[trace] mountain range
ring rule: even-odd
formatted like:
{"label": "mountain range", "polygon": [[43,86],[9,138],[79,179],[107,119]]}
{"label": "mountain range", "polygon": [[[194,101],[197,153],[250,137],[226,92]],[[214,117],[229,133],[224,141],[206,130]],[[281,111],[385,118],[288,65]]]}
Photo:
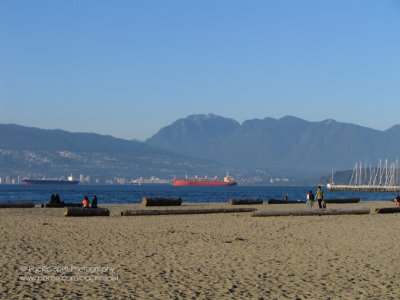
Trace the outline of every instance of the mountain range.
{"label": "mountain range", "polygon": [[117,178],[130,178],[159,176],[163,178],[171,178],[175,176],[182,176],[187,172],[205,172],[209,170],[216,172],[225,172],[226,168],[217,163],[203,159],[194,159],[186,157],[153,147],[143,142],[130,141],[92,133],[72,133],[61,130],[46,130],[10,124],[0,125],[0,177],[17,177],[40,178],[45,177],[56,178],[72,174],[76,176],[80,174],[90,175],[93,179],[98,178],[102,180]]}
{"label": "mountain range", "polygon": [[338,122],[330,119],[318,122],[311,122],[291,116],[287,116],[279,119],[270,118],[247,120],[241,124],[235,120],[214,115],[209,113],[208,115],[194,115],[178,120],[161,130],[145,142],[147,144],[173,152],[199,158],[213,159],[230,166],[252,168],[267,168],[273,172],[289,175],[293,172],[297,174],[320,173],[351,168],[358,161],[367,161],[374,164],[378,163],[380,158],[395,159],[399,156],[400,136],[400,124],[385,131],[381,131],[352,124]]}
{"label": "mountain range", "polygon": [[304,183],[305,179],[314,180],[335,170],[352,169],[356,161],[361,161],[376,164],[382,159],[394,160],[398,157],[400,142],[400,125],[396,125],[387,130],[382,131],[351,124],[328,120],[312,122],[289,116],[278,119],[270,118],[249,120],[240,123],[232,119],[212,114],[197,114],[180,119],[161,129],[145,142],[130,141],[92,133],[72,133],[61,130],[47,130],[11,124],[0,124],[0,177],[9,176],[46,177],[74,174],[88,174],[97,178],[156,176],[169,179],[186,175],[197,175],[222,176],[228,171],[240,180],[251,177],[260,179],[264,184],[271,177],[283,177],[290,178],[292,183]]}

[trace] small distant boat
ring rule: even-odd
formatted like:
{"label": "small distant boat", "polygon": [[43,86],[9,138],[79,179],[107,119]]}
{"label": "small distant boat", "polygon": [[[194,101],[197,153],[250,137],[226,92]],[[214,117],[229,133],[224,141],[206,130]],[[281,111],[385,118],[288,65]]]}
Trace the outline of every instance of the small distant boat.
{"label": "small distant boat", "polygon": [[39,184],[48,185],[74,185],[79,183],[79,181],[73,179],[72,174],[70,177],[69,175],[67,180],[55,179],[23,179],[22,182],[23,185],[35,185]]}
{"label": "small distant boat", "polygon": [[204,178],[198,178],[197,176],[193,179],[187,179],[189,178],[181,179],[173,179],[171,183],[172,183],[173,186],[236,186],[238,182],[234,181],[234,180],[232,176],[226,175],[223,180],[219,180],[217,177],[210,179],[206,177]]}

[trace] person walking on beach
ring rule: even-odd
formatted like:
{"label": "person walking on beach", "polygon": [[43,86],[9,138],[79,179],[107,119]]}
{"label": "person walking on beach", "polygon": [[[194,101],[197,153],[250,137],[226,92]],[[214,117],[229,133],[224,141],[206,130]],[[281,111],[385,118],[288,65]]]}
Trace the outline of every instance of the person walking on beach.
{"label": "person walking on beach", "polygon": [[90,207],[90,203],[88,198],[89,197],[85,196],[82,202],[82,206],[86,208],[89,208]]}
{"label": "person walking on beach", "polygon": [[310,209],[314,208],[313,207],[315,197],[312,191],[310,190],[307,194],[307,204]]}
{"label": "person walking on beach", "polygon": [[322,189],[321,186],[319,186],[317,187],[316,196],[318,203],[320,209],[325,208],[326,208],[326,204],[324,200],[324,194]]}
{"label": "person walking on beach", "polygon": [[91,207],[93,208],[97,208],[98,207],[97,204],[97,197],[95,194],[92,199],[92,202]]}

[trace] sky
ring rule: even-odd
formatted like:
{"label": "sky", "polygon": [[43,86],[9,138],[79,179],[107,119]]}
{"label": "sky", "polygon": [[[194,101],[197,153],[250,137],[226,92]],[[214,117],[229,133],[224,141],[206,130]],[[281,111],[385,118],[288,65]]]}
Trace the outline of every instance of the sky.
{"label": "sky", "polygon": [[266,0],[115,0],[111,1],[95,0],[0,0],[0,124],[10,123],[47,129],[61,129],[73,132],[92,132],[127,139],[145,140],[162,128],[181,118],[194,114],[212,113],[242,122],[249,119],[278,118],[290,115],[314,122],[329,119],[384,130],[400,122],[400,0],[284,0],[280,1]]}

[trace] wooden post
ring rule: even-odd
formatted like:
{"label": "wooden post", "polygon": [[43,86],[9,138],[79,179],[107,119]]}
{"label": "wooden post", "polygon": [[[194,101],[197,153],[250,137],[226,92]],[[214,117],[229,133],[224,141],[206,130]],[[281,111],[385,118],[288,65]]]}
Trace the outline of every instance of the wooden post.
{"label": "wooden post", "polygon": [[151,198],[143,197],[142,200],[142,205],[147,206],[180,206],[182,203],[182,199],[180,198]]}
{"label": "wooden post", "polygon": [[78,217],[97,216],[108,216],[110,215],[110,211],[106,208],[94,208],[74,207],[65,207],[65,216]]}

